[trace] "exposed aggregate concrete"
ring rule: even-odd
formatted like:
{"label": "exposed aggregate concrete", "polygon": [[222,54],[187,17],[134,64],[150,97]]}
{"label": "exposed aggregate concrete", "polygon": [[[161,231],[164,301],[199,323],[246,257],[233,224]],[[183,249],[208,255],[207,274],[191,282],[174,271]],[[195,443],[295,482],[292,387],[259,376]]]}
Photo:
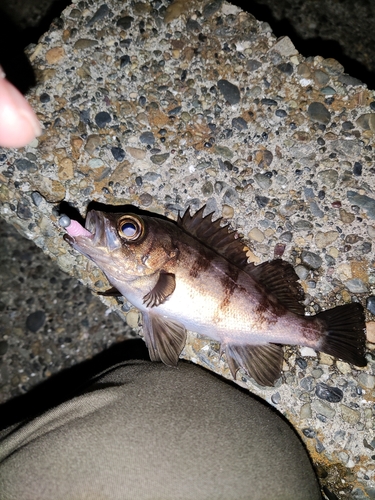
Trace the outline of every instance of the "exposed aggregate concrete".
{"label": "exposed aggregate concrete", "polygon": [[[74,3],[28,53],[40,83],[28,97],[44,126],[44,135],[19,152],[0,151],[0,215],[57,262],[60,268],[98,292],[108,288],[101,272],[65,244],[58,223],[61,202],[69,203],[84,216],[90,201],[116,205],[132,204],[176,219],[177,212],[207,204],[207,209],[229,221],[249,242],[249,258],[257,263],[280,256],[294,264],[306,293],[306,312],[310,314],[354,300],[371,305],[375,276],[372,240],[375,234],[374,156],[375,106],[374,92],[367,89],[335,60],[301,56],[287,37],[276,39],[268,25],[222,1],[184,3],[178,0],[169,5],[159,1],[118,5],[110,0],[98,7],[85,2]],[[368,366],[363,370],[305,348],[286,348],[283,376],[273,388],[261,388],[241,373],[238,381],[279,409],[299,431],[319,469],[322,481],[341,498],[375,498],[374,389],[375,385],[374,326],[372,314],[368,311]],[[225,358],[219,358],[219,346],[192,333],[182,356],[230,378]],[[133,328],[138,328],[139,316],[135,309],[110,297],[101,299]],[[28,321],[34,334],[50,333],[40,313]],[[74,298],[63,305],[65,314],[74,314]],[[104,343],[123,339],[122,333],[113,331]],[[48,365],[36,346],[33,353],[39,363]]]}

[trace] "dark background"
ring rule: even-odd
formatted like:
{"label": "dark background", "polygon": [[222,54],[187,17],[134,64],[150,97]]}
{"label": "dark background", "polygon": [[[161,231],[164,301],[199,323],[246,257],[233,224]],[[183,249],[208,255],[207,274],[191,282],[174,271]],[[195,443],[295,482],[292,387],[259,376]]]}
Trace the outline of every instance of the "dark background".
{"label": "dark background", "polygon": [[[347,73],[363,81],[370,89],[375,89],[375,0],[261,0],[253,1],[235,0],[231,2],[251,13],[259,20],[268,22],[276,36],[289,36],[300,53],[305,56],[321,55],[326,58],[331,57],[337,59],[344,67]],[[51,23],[70,2],[69,0],[2,0],[0,10],[0,62],[3,66],[9,79],[24,92],[35,83],[32,71],[23,53],[23,48],[30,43],[37,43],[38,39],[48,28]],[[98,6],[104,2],[98,0]]]}

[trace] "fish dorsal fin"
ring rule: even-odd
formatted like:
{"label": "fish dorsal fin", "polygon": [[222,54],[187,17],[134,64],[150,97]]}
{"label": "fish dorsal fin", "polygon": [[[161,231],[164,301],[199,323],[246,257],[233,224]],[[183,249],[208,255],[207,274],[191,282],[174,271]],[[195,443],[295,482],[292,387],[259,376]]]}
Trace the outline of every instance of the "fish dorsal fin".
{"label": "fish dorsal fin", "polygon": [[298,280],[299,279],[292,265],[289,263],[280,259],[277,259],[255,266],[251,269],[245,271],[255,280],[266,288],[266,291],[276,297],[280,303],[290,311],[300,315],[304,315],[304,308],[301,302],[304,298],[304,292]]}
{"label": "fish dorsal fin", "polygon": [[151,313],[143,313],[143,332],[145,341],[148,348],[150,357],[152,361],[160,361],[169,366],[176,366],[181,352],[185,345],[187,334],[185,327],[179,322],[165,318],[159,315]]}
{"label": "fish dorsal fin", "polygon": [[243,368],[257,383],[263,386],[273,386],[276,380],[280,377],[283,359],[283,350],[280,345],[270,344],[256,346],[248,345],[241,345],[227,344],[225,347],[225,352],[228,364],[232,375],[235,380],[238,368]]}
{"label": "fish dorsal fin", "polygon": [[245,245],[236,231],[232,230],[228,224],[221,227],[222,218],[212,221],[213,212],[203,217],[203,213],[207,205],[204,205],[191,217],[189,207],[182,217],[178,216],[177,224],[188,233],[200,241],[237,266],[243,268],[247,263],[246,251],[244,249]]}

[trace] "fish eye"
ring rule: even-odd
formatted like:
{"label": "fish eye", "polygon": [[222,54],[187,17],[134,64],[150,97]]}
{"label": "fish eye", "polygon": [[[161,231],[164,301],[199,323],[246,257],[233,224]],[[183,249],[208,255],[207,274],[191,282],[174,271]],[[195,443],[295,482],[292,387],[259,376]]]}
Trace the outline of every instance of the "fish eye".
{"label": "fish eye", "polygon": [[128,241],[134,241],[138,239],[143,233],[143,225],[139,219],[133,216],[124,216],[119,220],[118,225],[118,232],[122,238]]}

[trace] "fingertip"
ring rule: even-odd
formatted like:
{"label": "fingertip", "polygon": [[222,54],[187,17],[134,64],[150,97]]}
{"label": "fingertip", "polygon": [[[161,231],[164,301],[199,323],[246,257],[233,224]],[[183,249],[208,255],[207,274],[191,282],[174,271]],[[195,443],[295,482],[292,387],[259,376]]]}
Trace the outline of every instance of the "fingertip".
{"label": "fingertip", "polygon": [[18,90],[4,78],[0,78],[0,146],[11,148],[19,148],[24,146],[31,142],[34,138],[39,136],[42,132],[40,124],[34,112],[29,104]]}

